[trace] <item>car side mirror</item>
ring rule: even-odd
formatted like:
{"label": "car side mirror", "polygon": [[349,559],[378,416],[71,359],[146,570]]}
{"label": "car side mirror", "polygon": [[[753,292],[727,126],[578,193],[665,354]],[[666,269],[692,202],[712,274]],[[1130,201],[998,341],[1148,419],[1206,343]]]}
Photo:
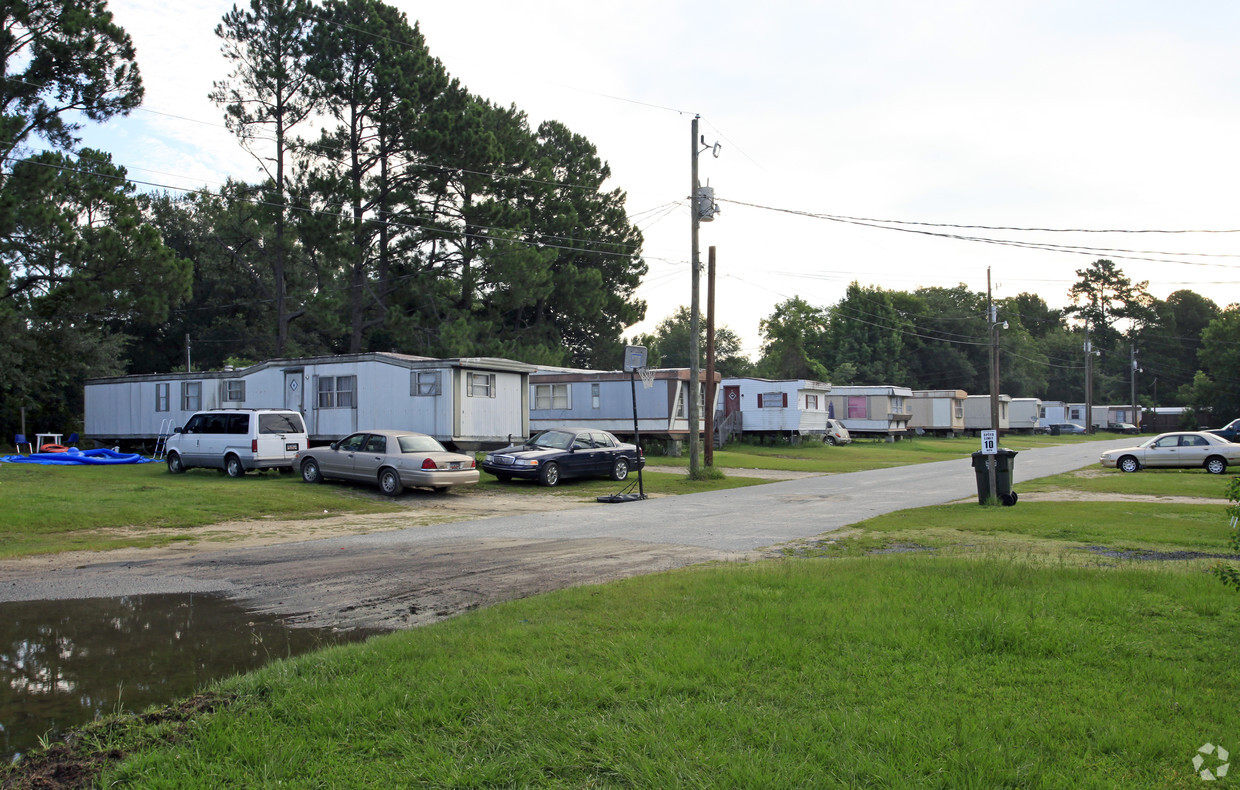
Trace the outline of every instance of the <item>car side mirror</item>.
{"label": "car side mirror", "polygon": [[183,429],[182,427],[175,427],[174,430],[174,434],[178,434],[182,433]]}
{"label": "car side mirror", "polygon": [[337,442],[333,442],[328,446],[334,451],[335,451],[339,449],[339,443],[338,441]]}

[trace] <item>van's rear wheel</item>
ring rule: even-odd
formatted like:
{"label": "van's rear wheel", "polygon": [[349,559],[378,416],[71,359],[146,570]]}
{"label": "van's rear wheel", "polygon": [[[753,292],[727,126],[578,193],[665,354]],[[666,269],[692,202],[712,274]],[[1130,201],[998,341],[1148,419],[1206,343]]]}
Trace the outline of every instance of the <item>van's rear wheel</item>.
{"label": "van's rear wheel", "polygon": [[238,478],[244,475],[245,470],[239,458],[235,455],[229,454],[225,460],[225,471],[229,477]]}

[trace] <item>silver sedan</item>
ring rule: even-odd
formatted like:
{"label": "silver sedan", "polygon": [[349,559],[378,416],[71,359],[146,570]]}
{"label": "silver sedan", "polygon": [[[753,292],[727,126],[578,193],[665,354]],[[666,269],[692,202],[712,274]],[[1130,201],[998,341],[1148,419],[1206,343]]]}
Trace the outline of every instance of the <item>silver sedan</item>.
{"label": "silver sedan", "polygon": [[387,495],[396,496],[407,487],[421,487],[443,492],[454,486],[476,484],[480,478],[473,456],[449,451],[432,436],[408,431],[373,430],[353,434],[328,446],[309,448],[296,454],[293,464],[306,483],[318,483],[331,478],[375,484]]}
{"label": "silver sedan", "polygon": [[1229,465],[1240,463],[1240,444],[1231,443],[1213,434],[1205,432],[1172,432],[1158,435],[1137,446],[1109,451],[1101,455],[1100,462],[1106,468],[1117,468],[1125,472],[1134,472],[1146,467],[1204,468],[1212,474],[1224,474]]}

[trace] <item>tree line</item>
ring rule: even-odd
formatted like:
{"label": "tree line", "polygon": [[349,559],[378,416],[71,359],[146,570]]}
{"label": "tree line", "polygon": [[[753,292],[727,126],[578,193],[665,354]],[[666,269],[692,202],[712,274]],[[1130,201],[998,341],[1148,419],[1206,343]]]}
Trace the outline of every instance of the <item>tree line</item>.
{"label": "tree line", "polygon": [[[725,325],[716,330],[716,367],[723,375],[813,379],[838,384],[885,384],[921,389],[962,389],[972,394],[988,394],[992,330],[999,335],[1001,392],[1014,396],[1073,402],[1085,402],[1086,343],[1091,351],[1093,403],[1131,404],[1134,367],[1138,402],[1143,406],[1189,406],[1201,424],[1221,424],[1240,416],[1240,304],[1222,309],[1210,299],[1190,290],[1178,290],[1162,301],[1149,295],[1146,283],[1133,283],[1114,262],[1102,258],[1077,271],[1078,280],[1067,290],[1065,306],[1053,308],[1039,295],[1025,293],[995,301],[995,322],[987,314],[987,295],[962,285],[901,291],[852,283],[838,303],[818,307],[797,296],[783,301],[760,324],[762,343],[760,359],[751,362],[741,351],[740,337]],[[647,345],[652,364],[677,366],[688,365],[689,311],[683,307],[635,342]],[[698,343],[705,348],[703,328]]]}
{"label": "tree line", "polygon": [[1,359],[9,374],[0,381],[0,423],[12,434],[20,406],[39,424],[70,425],[81,412],[81,382],[88,377],[184,369],[188,337],[195,369],[281,357],[376,350],[445,357],[491,354],[545,364],[618,367],[622,348],[621,330],[643,318],[646,305],[634,295],[645,273],[640,232],[627,221],[624,192],[606,187],[611,171],[591,141],[553,120],[532,128],[524,113],[470,93],[431,53],[416,23],[380,0],[253,0],[226,13],[215,31],[230,72],[209,95],[262,176],[188,194],[140,193],[108,152],[77,148],[82,125],[129,113],[143,100],[142,80],[133,43],[102,0],[15,0],[0,10],[5,71],[0,89],[0,274],[6,287],[0,303]]}

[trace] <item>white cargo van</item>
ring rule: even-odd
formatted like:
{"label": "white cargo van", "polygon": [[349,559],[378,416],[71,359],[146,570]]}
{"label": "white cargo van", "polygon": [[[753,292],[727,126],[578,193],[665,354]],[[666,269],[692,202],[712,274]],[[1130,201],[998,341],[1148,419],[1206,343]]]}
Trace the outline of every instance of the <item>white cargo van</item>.
{"label": "white cargo van", "polygon": [[166,458],[169,471],[177,474],[193,467],[222,468],[230,477],[239,477],[249,470],[275,468],[291,472],[293,459],[297,452],[306,448],[308,441],[304,421],[298,411],[269,409],[217,409],[196,413],[166,441]]}

